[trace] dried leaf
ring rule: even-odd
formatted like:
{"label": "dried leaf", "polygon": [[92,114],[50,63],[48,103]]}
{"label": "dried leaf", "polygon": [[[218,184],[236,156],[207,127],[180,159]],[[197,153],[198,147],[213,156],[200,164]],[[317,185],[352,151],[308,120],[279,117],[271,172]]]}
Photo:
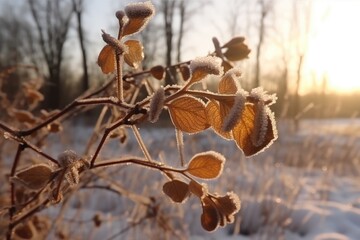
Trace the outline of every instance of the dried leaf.
{"label": "dried leaf", "polygon": [[223,118],[220,112],[220,107],[219,105],[216,101],[212,100],[211,100],[207,103],[206,108],[206,112],[208,121],[211,126],[217,134],[226,139],[232,139],[232,137],[231,132],[226,132],[222,131],[222,129],[224,117]]}
{"label": "dried leaf", "polygon": [[207,151],[209,152],[205,152],[197,154],[191,159],[187,168],[187,172],[194,176],[205,179],[211,179],[216,178],[221,174],[225,160],[224,156],[214,151]]}
{"label": "dried leaf", "polygon": [[35,233],[35,229],[34,228],[30,222],[26,222],[28,223],[18,225],[15,229],[14,232],[17,236],[23,239],[33,239]]}
{"label": "dried leaf", "polygon": [[210,205],[204,205],[203,208],[203,212],[201,216],[201,224],[203,228],[207,231],[213,231],[218,227],[220,223],[220,219],[216,208],[214,206]]}
{"label": "dried leaf", "polygon": [[56,133],[61,131],[63,130],[62,125],[58,122],[53,122],[47,125],[47,130],[52,133]]}
{"label": "dried leaf", "polygon": [[34,89],[28,88],[26,88],[25,92],[27,100],[28,100],[30,104],[42,101],[43,99],[44,101],[44,97],[43,94],[42,94],[38,91]]}
{"label": "dried leaf", "polygon": [[180,73],[183,81],[187,81],[191,76],[191,72],[189,66],[187,65],[181,65],[179,68]]}
{"label": "dried leaf", "polygon": [[17,119],[20,122],[24,123],[28,123],[32,124],[36,122],[36,119],[31,112],[24,110],[15,109],[11,109],[11,113],[10,115]]}
{"label": "dried leaf", "polygon": [[245,40],[245,38],[243,37],[235,37],[233,38],[228,42],[221,47],[223,48],[227,48],[232,47],[239,44],[243,43]]}
{"label": "dried leaf", "polygon": [[159,65],[155,66],[150,69],[150,74],[155,78],[159,80],[162,80],[164,78],[165,74],[165,68],[163,66]]}
{"label": "dried leaf", "polygon": [[51,168],[47,165],[43,164],[37,164],[23,170],[19,172],[13,177],[10,180],[13,182],[18,183],[27,188],[33,190],[38,190],[46,186],[46,185],[50,180],[52,176],[52,172]]}
{"label": "dried leaf", "polygon": [[130,66],[134,68],[138,68],[139,66],[139,65],[144,58],[143,47],[141,43],[139,41],[135,40],[129,40],[124,43],[128,48],[128,50],[129,51],[125,52],[124,57],[125,62]]}
{"label": "dried leaf", "polygon": [[221,80],[220,81],[218,87],[218,92],[222,94],[233,94],[237,93],[238,89],[237,78],[241,76],[241,73],[239,69],[233,68],[233,69],[225,73]]}
{"label": "dried leaf", "polygon": [[98,61],[97,62],[101,69],[104,74],[112,73],[115,69],[115,52],[111,46],[110,45],[106,45],[101,51],[98,57]]}
{"label": "dried leaf", "polygon": [[129,20],[125,26],[124,27],[123,32],[123,36],[133,34],[142,30],[147,24],[150,19],[151,19],[155,12],[155,9],[153,5],[150,1],[146,2],[136,3],[129,4],[129,5],[125,7],[125,12]]}
{"label": "dried leaf", "polygon": [[255,105],[248,102],[245,106],[240,122],[234,127],[233,131],[233,136],[236,143],[239,148],[244,152],[245,156],[251,156],[256,154],[260,152],[272,144],[277,137],[277,132],[275,126],[275,121],[272,115],[267,116],[268,125],[267,130],[264,137],[263,143],[259,146],[255,146],[251,138],[254,131],[257,131],[254,129],[255,117]]}
{"label": "dried leaf", "polygon": [[199,183],[192,180],[191,180],[189,184],[189,191],[201,199],[208,193],[208,189],[207,189],[206,185],[202,184]]}
{"label": "dried leaf", "polygon": [[251,50],[250,50],[246,44],[242,43],[234,45],[233,45],[227,49],[227,50],[224,54],[225,57],[230,61],[239,61],[244,59],[247,58]]}
{"label": "dried leaf", "polygon": [[189,190],[189,186],[187,183],[177,180],[173,180],[168,182],[163,185],[163,192],[168,196],[175,202],[177,203],[181,203],[188,197],[190,193]]}
{"label": "dried leaf", "polygon": [[223,70],[225,73],[232,69],[233,67],[233,66],[229,61],[223,60],[221,66],[222,64]]}
{"label": "dried leaf", "polygon": [[222,214],[227,215],[232,215],[238,212],[240,209],[241,204],[240,201],[239,197],[233,192],[230,192],[225,195],[226,196],[217,197],[216,200],[218,207]]}
{"label": "dried leaf", "polygon": [[172,121],[176,128],[182,131],[189,133],[194,133],[205,130],[210,126],[207,121],[207,118],[204,103],[200,100],[191,96],[186,96],[174,100],[168,106],[171,118]]}

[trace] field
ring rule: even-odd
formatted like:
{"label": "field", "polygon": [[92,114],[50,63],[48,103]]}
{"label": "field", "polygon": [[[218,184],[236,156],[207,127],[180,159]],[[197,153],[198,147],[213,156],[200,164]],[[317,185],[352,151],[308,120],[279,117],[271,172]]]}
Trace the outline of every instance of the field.
{"label": "field", "polygon": [[[222,152],[226,158],[224,172],[218,180],[208,182],[211,190],[223,194],[225,189],[232,190],[241,198],[241,210],[236,216],[235,223],[208,233],[201,228],[200,222],[201,208],[197,198],[192,197],[183,204],[172,204],[162,192],[163,177],[157,172],[136,166],[111,167],[98,172],[107,182],[115,185],[124,196],[92,186],[85,187],[71,197],[60,207],[50,207],[39,215],[50,220],[50,236],[66,236],[71,239],[145,239],[172,238],[189,239],[360,239],[360,183],[359,179],[360,143],[360,119],[337,119],[333,120],[303,120],[297,133],[292,132],[288,121],[278,121],[279,139],[267,151],[246,159],[233,143],[228,142],[208,130],[204,133],[184,136],[185,147],[185,159],[200,151],[214,150]],[[165,162],[176,166],[178,160],[173,128],[155,128],[150,125],[140,129],[151,155]],[[46,150],[51,153],[62,152],[60,146],[80,152],[91,131],[79,122],[61,139],[53,138]],[[125,154],[142,156],[135,140],[131,133],[124,145],[115,140],[110,140],[101,157],[105,158],[118,157]],[[128,200],[140,196],[153,198],[157,213],[149,214],[144,206]],[[107,185],[99,181],[96,185]],[[56,144],[59,140],[62,144]]]}

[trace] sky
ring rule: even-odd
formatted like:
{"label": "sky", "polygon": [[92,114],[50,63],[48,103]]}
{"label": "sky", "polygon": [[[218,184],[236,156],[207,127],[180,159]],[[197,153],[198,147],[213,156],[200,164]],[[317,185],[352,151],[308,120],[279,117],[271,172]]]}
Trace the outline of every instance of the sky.
{"label": "sky", "polygon": [[[305,58],[303,75],[304,79],[301,90],[306,92],[315,88],[321,88],[323,79],[326,79],[326,91],[348,93],[355,91],[360,91],[360,81],[358,72],[360,51],[360,31],[357,26],[360,22],[360,0],[311,0],[311,21]],[[188,24],[188,30],[185,37],[183,49],[183,59],[187,60],[199,56],[203,56],[213,50],[212,37],[217,37],[222,44],[230,39],[229,22],[231,18],[230,12],[238,8],[239,13],[238,28],[234,30],[235,35],[245,36],[247,44],[253,49],[249,57],[249,62],[254,61],[256,52],[255,48],[258,40],[256,31],[258,24],[256,18],[259,10],[247,8],[238,3],[245,0],[213,0],[198,9]],[[90,56],[90,61],[96,61],[97,56],[103,45],[101,37],[101,28],[112,34],[117,22],[113,14],[131,0],[93,0],[85,1],[86,7],[84,18],[88,45],[91,49]],[[274,58],[280,59],[283,53],[280,48],[278,32],[283,32],[282,28],[293,29],[293,10],[289,0],[274,0],[274,11],[268,18],[265,41],[264,60],[264,75],[269,74],[265,71],[278,71],[281,67],[278,62],[274,63]],[[24,4],[23,0],[0,0],[0,2],[11,2],[17,4]],[[72,39],[68,45],[76,44],[76,36],[74,33]],[[294,57],[294,49],[288,49],[286,54]],[[289,65],[293,73],[296,66],[296,60]],[[72,57],[74,58],[80,53],[74,50]],[[253,19],[248,21],[250,13]],[[301,10],[301,15],[306,11]],[[252,1],[255,5],[257,1]]]}
{"label": "sky", "polygon": [[[356,91],[360,91],[360,80],[358,72],[360,65],[359,57],[360,55],[360,31],[357,26],[360,21],[360,0],[313,0],[311,7],[311,21],[303,75],[305,80],[302,87],[303,92],[313,89],[314,87],[321,88],[323,79],[327,79],[326,86],[326,92],[338,92],[349,93]],[[201,9],[198,14],[191,18],[190,31],[187,32],[183,50],[184,50],[184,59],[191,59],[197,56],[205,55],[214,48],[211,40],[215,35],[222,42],[226,41],[230,39],[230,35],[228,31],[229,19],[228,15],[231,8],[239,4],[233,4],[234,0],[213,0],[212,3],[208,4]],[[111,25],[112,17],[116,7],[120,7],[124,5],[124,1],[108,0],[106,1],[92,1],[89,5],[87,15],[89,19],[89,34],[95,38],[96,35],[100,36],[100,29],[105,29]],[[271,21],[275,18],[279,18],[274,20],[278,26],[287,25],[281,22],[291,21],[292,10],[288,0],[276,0],[276,5],[275,15],[268,17]],[[240,22],[237,34],[246,36],[248,44],[254,49],[257,43],[256,28],[255,24],[245,31],[245,27]],[[272,41],[271,23],[269,23],[270,28],[267,33],[268,42]],[[272,55],[278,55],[277,50],[271,50],[276,53],[273,53],[269,49],[266,53],[271,56],[265,56],[271,59]],[[240,6],[239,9],[239,15],[244,15],[246,10]],[[250,56],[250,61],[255,58],[255,50]]]}

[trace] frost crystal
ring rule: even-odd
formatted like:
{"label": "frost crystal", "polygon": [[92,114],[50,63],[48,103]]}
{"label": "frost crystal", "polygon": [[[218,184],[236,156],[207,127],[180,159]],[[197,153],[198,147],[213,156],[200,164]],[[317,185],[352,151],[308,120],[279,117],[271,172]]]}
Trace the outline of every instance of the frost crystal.
{"label": "frost crystal", "polygon": [[207,56],[205,57],[201,57],[197,58],[192,61],[191,60],[190,66],[191,72],[194,72],[199,71],[204,72],[208,74],[218,75],[222,74],[222,72],[221,59],[217,57]]}

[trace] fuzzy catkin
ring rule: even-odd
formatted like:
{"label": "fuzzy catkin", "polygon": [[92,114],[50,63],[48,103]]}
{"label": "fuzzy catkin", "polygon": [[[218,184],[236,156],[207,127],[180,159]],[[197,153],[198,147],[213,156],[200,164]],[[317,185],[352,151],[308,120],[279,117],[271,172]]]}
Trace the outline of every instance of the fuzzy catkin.
{"label": "fuzzy catkin", "polygon": [[125,7],[125,11],[126,15],[129,19],[134,18],[147,18],[151,16],[155,13],[155,9],[153,4],[149,1],[145,2],[135,3],[130,4]]}
{"label": "fuzzy catkin", "polygon": [[230,110],[228,114],[225,118],[222,127],[222,131],[227,132],[228,132],[233,129],[240,119],[245,106],[246,100],[244,93],[239,93],[235,96],[234,101],[234,103]]}
{"label": "fuzzy catkin", "polygon": [[268,128],[268,118],[266,109],[267,107],[264,102],[265,101],[259,101],[255,106],[255,115],[254,130],[251,135],[251,140],[254,146],[258,147],[258,146],[262,145],[265,140],[266,133]]}
{"label": "fuzzy catkin", "polygon": [[158,120],[164,106],[165,97],[165,93],[164,88],[161,87],[156,91],[150,101],[150,106],[148,118],[150,122],[154,123],[155,122]]}

